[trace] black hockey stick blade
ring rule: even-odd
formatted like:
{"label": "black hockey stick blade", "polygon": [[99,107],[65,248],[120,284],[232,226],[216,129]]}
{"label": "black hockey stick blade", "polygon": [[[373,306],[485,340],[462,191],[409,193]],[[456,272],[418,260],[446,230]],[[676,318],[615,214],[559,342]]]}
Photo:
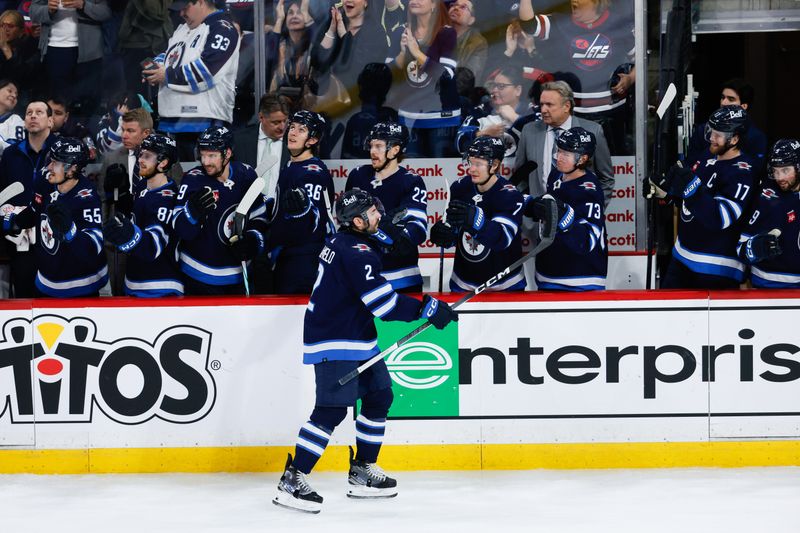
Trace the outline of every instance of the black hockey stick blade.
{"label": "black hockey stick blade", "polygon": [[[490,288],[504,279],[512,272],[546,248],[551,245],[555,237],[558,226],[558,209],[553,196],[546,195],[542,198],[548,200],[546,204],[546,215],[541,222],[541,241],[529,252],[476,288],[471,292],[466,294],[450,307],[456,309],[474,297]],[[367,369],[410,340],[427,329],[432,325],[428,320],[394,343],[388,348],[366,361],[357,368],[338,380],[340,385],[345,385]]]}

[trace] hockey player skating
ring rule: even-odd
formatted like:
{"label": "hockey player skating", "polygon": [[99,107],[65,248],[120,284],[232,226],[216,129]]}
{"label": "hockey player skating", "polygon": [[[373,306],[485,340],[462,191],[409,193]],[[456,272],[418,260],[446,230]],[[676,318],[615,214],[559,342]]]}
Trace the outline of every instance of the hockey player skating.
{"label": "hockey player skating", "polygon": [[325,449],[335,428],[344,420],[348,408],[361,399],[361,409],[356,421],[357,452],[350,451],[349,487],[348,496],[356,498],[385,498],[397,495],[397,483],[376,464],[384,435],[387,415],[393,399],[391,380],[385,362],[381,360],[346,385],[339,385],[340,377],[355,369],[364,361],[379,353],[374,319],[408,321],[424,318],[440,329],[459,317],[448,305],[427,295],[420,301],[396,292],[382,275],[381,254],[375,249],[376,241],[372,236],[377,232],[381,215],[372,196],[359,188],[343,192],[336,204],[336,216],[341,226],[339,231],[328,240],[319,257],[317,280],[306,311],[304,325],[304,363],[314,365],[316,384],[315,406],[309,420],[301,428],[297,439],[294,458],[289,456],[273,502],[278,505],[313,513],[319,512],[323,498],[313,490],[307,478]]}
{"label": "hockey player skating", "polygon": [[175,242],[170,224],[177,194],[177,185],[166,175],[177,161],[178,155],[175,141],[163,134],[151,134],[143,140],[138,154],[139,176],[146,184],[146,188],[134,199],[132,218],[128,218],[124,213],[118,212],[103,228],[105,240],[113,245],[121,252],[129,254],[125,278],[125,293],[132,296],[153,297],[183,294],[183,281],[174,259]]}
{"label": "hockey player skating", "polygon": [[[596,142],[594,135],[583,128],[575,127],[564,132],[556,141],[558,150],[555,159],[556,173],[551,173],[547,186],[547,194],[554,198],[558,209],[558,232],[552,245],[537,255],[535,277],[538,288],[552,290],[582,291],[604,289],[606,284],[607,264],[607,253],[604,210],[604,195],[598,177],[586,168],[594,153]],[[547,212],[543,197],[535,198],[527,197],[524,214],[536,220],[541,220]]]}
{"label": "hockey player skating", "polygon": [[793,139],[781,139],[772,147],[768,160],[768,179],[757,200],[756,206],[742,232],[738,246],[739,257],[750,266],[752,286],[758,288],[800,288],[800,196],[800,141]]}
{"label": "hockey player skating", "polygon": [[46,162],[46,180],[35,183],[33,200],[28,207],[17,214],[10,213],[3,219],[3,231],[7,234],[16,234],[22,228],[37,227],[36,248],[38,270],[35,281],[37,292],[43,296],[64,298],[96,296],[108,280],[108,271],[103,246],[100,199],[92,182],[83,175],[83,169],[88,161],[88,148],[78,139],[66,137],[55,141],[51,147]]}
{"label": "hockey player skating", "polygon": [[744,278],[745,266],[736,253],[743,217],[756,193],[753,189],[756,185],[752,160],[739,149],[747,123],[746,112],[739,106],[724,106],[712,113],[708,121],[707,133],[711,158],[692,162],[687,168],[679,164],[672,167],[665,176],[650,181],[654,194],[661,198],[667,197],[679,202],[678,234],[672,253],[672,258],[661,284],[661,288],[683,288],[716,289],[737,288]]}
{"label": "hockey player skating", "polygon": [[[471,291],[496,274],[522,257],[521,239],[519,230],[522,218],[523,196],[509,181],[497,174],[505,151],[504,141],[491,137],[479,137],[472,142],[464,155],[468,175],[450,186],[450,200],[446,213],[447,222],[438,221],[431,227],[431,240],[434,244],[447,248],[456,244],[456,252],[450,286],[451,291],[460,292]],[[503,291],[525,290],[526,284],[521,265],[503,281],[488,290]]]}
{"label": "hockey player skating", "polygon": [[345,190],[359,188],[368,192],[375,198],[379,199],[388,215],[382,218],[380,228],[390,239],[389,252],[383,259],[383,277],[387,279],[395,290],[406,292],[420,292],[422,288],[422,278],[419,267],[418,246],[427,239],[427,190],[421,177],[405,168],[400,167],[409,138],[408,129],[403,125],[392,122],[385,122],[374,125],[364,143],[364,148],[370,155],[371,165],[361,165],[349,173]]}
{"label": "hockey player skating", "polygon": [[184,291],[188,295],[244,294],[242,262],[249,260],[264,252],[267,228],[266,207],[263,199],[257,200],[250,209],[244,233],[241,239],[231,242],[231,237],[235,234],[234,211],[256,177],[255,171],[247,165],[232,160],[232,134],[226,127],[216,126],[205,130],[198,140],[201,164],[185,174],[178,194],[172,219],[172,227],[180,241],[178,245],[180,270],[185,274]]}
{"label": "hockey player skating", "polygon": [[334,190],[332,178],[325,164],[315,155],[325,127],[325,120],[318,113],[302,110],[294,113],[289,119],[289,125],[285,135],[285,142],[291,158],[290,163],[280,171],[276,195],[279,200],[273,215],[268,249],[274,265],[275,292],[281,294],[310,294],[316,278],[318,257],[332,224],[328,206],[333,204]]}

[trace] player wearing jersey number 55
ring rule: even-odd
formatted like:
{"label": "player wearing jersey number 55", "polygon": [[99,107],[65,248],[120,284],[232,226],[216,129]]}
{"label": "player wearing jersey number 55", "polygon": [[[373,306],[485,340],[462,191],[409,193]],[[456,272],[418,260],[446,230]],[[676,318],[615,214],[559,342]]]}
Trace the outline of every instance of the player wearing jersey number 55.
{"label": "player wearing jersey number 55", "polygon": [[409,321],[424,318],[441,330],[458,316],[446,303],[427,296],[422,301],[397,293],[382,275],[381,255],[375,250],[376,242],[373,236],[378,230],[381,215],[372,196],[359,188],[343,192],[336,204],[336,214],[341,226],[339,232],[328,239],[319,257],[318,276],[306,311],[304,325],[304,363],[314,365],[316,384],[315,406],[308,421],[301,427],[296,443],[294,459],[290,454],[273,503],[313,514],[319,512],[323,498],[310,486],[307,478],[328,444],[334,430],[346,417],[347,409],[361,399],[361,409],[356,421],[356,453],[351,450],[348,496],[356,498],[384,498],[397,496],[397,482],[385,474],[376,463],[384,436],[387,415],[393,399],[390,375],[383,359],[346,384],[341,386],[337,380],[380,352],[374,320]]}
{"label": "player wearing jersey number 55", "polygon": [[36,254],[38,270],[35,283],[39,296],[68,298],[73,297],[97,296],[100,288],[108,281],[108,271],[103,246],[101,223],[100,199],[91,181],[83,175],[82,171],[88,160],[88,148],[78,139],[66,137],[57,139],[51,147],[45,162],[46,180],[35,183],[33,202],[18,214],[9,213],[3,220],[3,233],[15,235],[23,228],[37,227]]}

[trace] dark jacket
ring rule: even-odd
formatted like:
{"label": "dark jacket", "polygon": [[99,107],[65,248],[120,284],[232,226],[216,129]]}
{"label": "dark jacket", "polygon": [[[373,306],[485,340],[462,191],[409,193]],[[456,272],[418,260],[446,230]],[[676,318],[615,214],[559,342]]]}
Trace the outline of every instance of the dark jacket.
{"label": "dark jacket", "polygon": [[12,145],[4,150],[0,159],[0,190],[17,181],[21,182],[25,188],[24,192],[10,199],[8,203],[18,206],[28,206],[33,198],[34,182],[40,178],[45,159],[51,145],[58,137],[51,133],[44,143],[40,152],[36,155],[31,153],[27,138],[18,144]]}
{"label": "dark jacket", "polygon": [[125,9],[119,32],[119,47],[123,49],[146,49],[155,55],[165,49],[170,36],[174,29],[170,20],[169,11],[170,0],[130,0]]}

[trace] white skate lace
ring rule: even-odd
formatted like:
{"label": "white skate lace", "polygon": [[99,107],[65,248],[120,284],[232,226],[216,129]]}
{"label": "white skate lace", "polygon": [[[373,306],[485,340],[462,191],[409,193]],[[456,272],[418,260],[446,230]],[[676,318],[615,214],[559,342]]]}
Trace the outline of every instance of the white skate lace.
{"label": "white skate lace", "polygon": [[386,479],[387,475],[377,464],[373,463],[368,463],[366,466],[367,472],[369,476],[378,480],[378,481],[382,481]]}
{"label": "white skate lace", "polygon": [[297,486],[300,490],[300,494],[306,494],[314,492],[312,488],[309,483],[308,483],[304,474],[298,471],[297,474]]}

